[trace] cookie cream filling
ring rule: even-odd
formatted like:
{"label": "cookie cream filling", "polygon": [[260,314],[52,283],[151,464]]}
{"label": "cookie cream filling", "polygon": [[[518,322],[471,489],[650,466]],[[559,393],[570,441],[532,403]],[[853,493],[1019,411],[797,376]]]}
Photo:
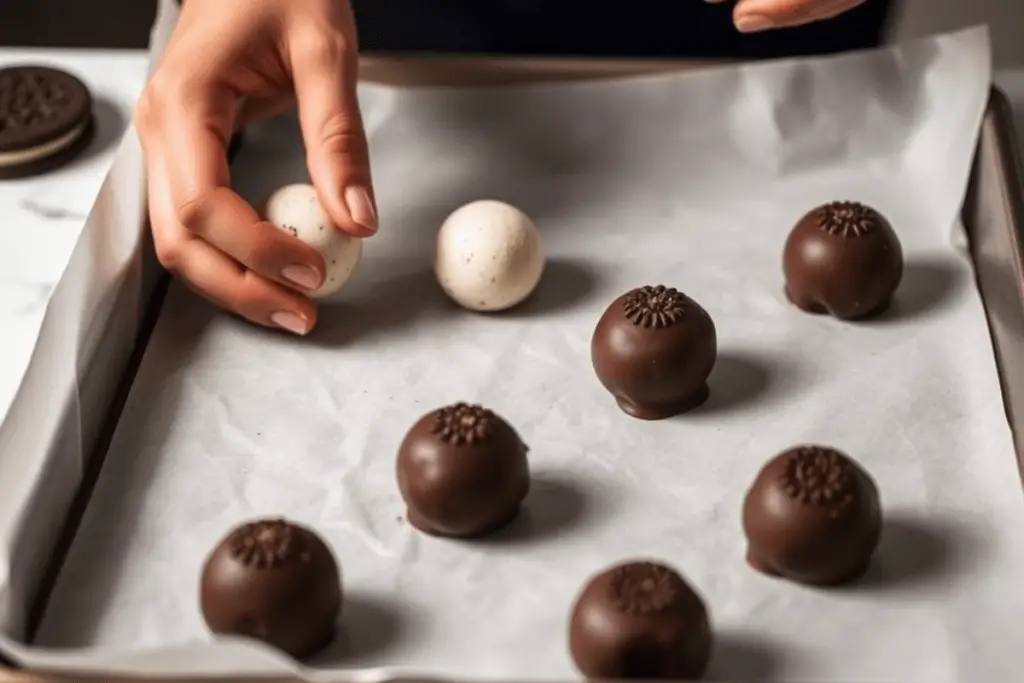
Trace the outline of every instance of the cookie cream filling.
{"label": "cookie cream filling", "polygon": [[89,122],[87,121],[49,142],[33,147],[15,151],[0,151],[0,167],[9,167],[28,163],[49,157],[69,147],[85,133]]}

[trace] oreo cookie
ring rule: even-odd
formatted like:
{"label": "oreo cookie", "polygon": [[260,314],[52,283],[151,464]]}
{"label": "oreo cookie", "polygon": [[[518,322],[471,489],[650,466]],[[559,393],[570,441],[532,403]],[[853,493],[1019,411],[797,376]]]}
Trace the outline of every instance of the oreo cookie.
{"label": "oreo cookie", "polygon": [[38,66],[15,66],[0,69],[0,179],[25,177],[44,173],[64,165],[72,160],[90,144],[95,128],[92,107],[92,96],[86,85],[70,74],[55,68]]}

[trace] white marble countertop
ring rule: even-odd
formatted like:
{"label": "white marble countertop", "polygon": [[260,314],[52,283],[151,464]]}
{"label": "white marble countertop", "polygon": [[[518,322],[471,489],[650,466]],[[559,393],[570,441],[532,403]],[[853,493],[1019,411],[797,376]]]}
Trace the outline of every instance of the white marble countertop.
{"label": "white marble countertop", "polygon": [[145,82],[149,55],[144,51],[89,51],[10,49],[0,48],[0,67],[22,64],[51,65],[71,72],[87,83],[94,95],[97,127],[95,138],[89,148],[68,166],[46,175],[24,180],[0,180],[0,352],[0,419],[5,415],[18,387],[33,350],[49,294],[60,278],[129,122],[133,106]]}
{"label": "white marble countertop", "polygon": [[[145,82],[148,55],[142,51],[0,50],[0,67],[20,63],[38,63],[55,65],[76,74],[89,85],[95,95],[98,126],[96,138],[89,150],[69,166],[43,177],[17,181],[0,181],[0,329],[0,419],[6,414],[31,355],[50,291],[60,278],[83,224],[109,168],[129,119],[135,101]],[[1024,135],[1024,69],[998,73],[996,80],[1014,102],[1018,129]]]}

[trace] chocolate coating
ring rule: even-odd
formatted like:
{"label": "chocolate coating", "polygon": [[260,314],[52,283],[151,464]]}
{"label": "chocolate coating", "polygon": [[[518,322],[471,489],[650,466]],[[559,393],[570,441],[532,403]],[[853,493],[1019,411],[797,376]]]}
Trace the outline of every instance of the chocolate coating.
{"label": "chocolate coating", "polygon": [[901,245],[889,221],[875,210],[860,203],[845,201],[823,205],[806,214],[791,231],[784,248],[783,263],[786,297],[800,309],[813,313],[827,313],[839,319],[854,320],[872,316],[886,310],[902,279],[904,265]]}
{"label": "chocolate coating", "polygon": [[610,679],[659,678],[693,680],[703,676],[711,656],[713,640],[708,614],[704,602],[679,574],[667,566],[652,562],[632,562],[615,566],[591,578],[583,589],[574,606],[569,625],[569,648],[576,666],[586,677]]}
{"label": "chocolate coating", "polygon": [[663,286],[645,286],[630,291],[613,301],[598,322],[591,341],[592,364],[599,380],[614,397],[622,410],[636,418],[650,420],[662,419],[694,409],[710,396],[707,381],[717,358],[717,339],[715,326],[710,316],[699,304],[676,289]]}
{"label": "chocolate coating", "polygon": [[281,520],[261,520],[242,525],[234,530],[218,544],[204,565],[200,583],[200,605],[205,620],[212,633],[251,636],[298,658],[309,656],[329,643],[333,636],[341,607],[342,593],[339,568],[329,547],[312,530]]}
{"label": "chocolate coating", "polygon": [[458,403],[427,413],[413,425],[400,446],[397,461],[398,487],[407,506],[407,519],[415,528],[432,535],[454,537],[474,537],[496,530],[515,518],[529,489],[528,449],[513,428],[502,418],[481,406]]}
{"label": "chocolate coating", "polygon": [[769,461],[760,472],[746,495],[741,517],[748,544],[747,561],[756,570],[804,584],[823,586],[835,585],[856,579],[865,572],[880,540],[882,523],[879,494],[876,484],[862,467],[841,452],[823,446],[800,446],[784,452]]}

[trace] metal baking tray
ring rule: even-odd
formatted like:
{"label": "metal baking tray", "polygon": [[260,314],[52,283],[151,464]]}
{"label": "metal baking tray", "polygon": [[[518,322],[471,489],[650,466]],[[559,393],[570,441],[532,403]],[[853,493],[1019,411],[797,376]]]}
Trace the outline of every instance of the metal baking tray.
{"label": "metal baking tray", "polygon": [[[977,284],[984,304],[997,365],[1007,418],[1012,430],[1019,469],[1024,477],[1024,286],[1024,190],[1012,109],[1006,95],[994,86],[983,120],[962,217],[968,236]],[[127,363],[101,425],[96,425],[94,445],[78,495],[67,516],[61,536],[38,583],[28,624],[27,642],[31,642],[99,473],[150,335],[160,313],[169,278],[158,274],[147,289],[151,294],[133,352]],[[491,68],[488,83],[561,78],[574,79],[593,75],[593,62],[586,69],[566,63],[565,68],[511,64],[505,71]],[[140,680],[96,675],[72,675],[30,671],[6,665],[0,658],[0,683],[59,683]],[[363,74],[370,80],[397,85],[411,82],[407,71],[389,69],[391,65],[368,63]],[[614,75],[668,70],[667,64],[633,64],[609,70]],[[438,84],[473,81],[476,69],[465,69],[454,77],[450,69],[442,69]],[[228,683],[244,679],[146,678],[155,683],[214,680]],[[275,677],[257,680],[287,682],[300,680]],[[422,64],[415,80],[422,86]],[[151,269],[155,263],[151,252],[146,262]],[[88,395],[89,387],[82,386],[83,395]]]}

